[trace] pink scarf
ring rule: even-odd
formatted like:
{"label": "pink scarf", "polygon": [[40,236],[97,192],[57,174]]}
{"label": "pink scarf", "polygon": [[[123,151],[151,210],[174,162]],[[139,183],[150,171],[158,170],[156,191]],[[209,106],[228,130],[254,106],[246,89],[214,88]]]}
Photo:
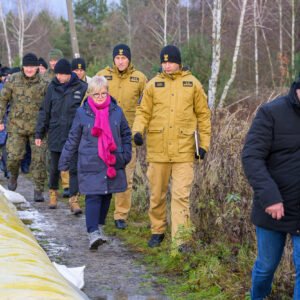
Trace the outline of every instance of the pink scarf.
{"label": "pink scarf", "polygon": [[88,103],[95,115],[94,127],[90,130],[93,137],[98,137],[98,153],[99,157],[103,160],[107,167],[107,175],[109,178],[113,178],[117,175],[114,166],[116,162],[116,157],[111,152],[115,151],[117,148],[114,140],[112,134],[109,122],[109,108],[111,101],[109,94],[105,101],[101,104],[96,104],[92,98],[88,96]]}

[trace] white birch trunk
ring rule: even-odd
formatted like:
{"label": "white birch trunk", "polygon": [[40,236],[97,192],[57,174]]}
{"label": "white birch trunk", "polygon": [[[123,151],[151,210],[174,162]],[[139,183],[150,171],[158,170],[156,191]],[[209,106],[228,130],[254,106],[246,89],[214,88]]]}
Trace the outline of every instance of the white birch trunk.
{"label": "white birch trunk", "polygon": [[205,4],[204,0],[201,0],[201,6],[202,4],[201,11],[201,37],[203,37],[204,33],[205,16]]}
{"label": "white birch trunk", "polygon": [[186,28],[187,34],[187,42],[189,46],[190,38],[190,29],[189,25],[190,21],[189,16],[189,0],[187,0],[186,7],[186,19],[187,25],[186,23],[187,29]]}
{"label": "white birch trunk", "polygon": [[217,85],[219,72],[220,68],[221,50],[221,29],[222,7],[222,0],[214,0],[213,7],[213,15],[212,38],[212,57],[211,72],[211,76],[209,80],[208,97],[208,103],[210,108],[214,108],[216,100]]}
{"label": "white birch trunk", "polygon": [[255,89],[257,98],[259,91],[259,79],[258,60],[258,43],[257,24],[257,0],[254,0],[253,7],[253,11],[254,29],[254,47],[255,65],[255,84],[256,88]]}
{"label": "white birch trunk", "polygon": [[6,17],[4,17],[1,1],[0,4],[0,19],[3,27],[4,35],[7,51],[8,64],[10,68],[12,65],[12,61],[11,50],[9,41],[8,36],[6,24]]}
{"label": "white birch trunk", "polygon": [[128,35],[128,39],[129,47],[133,46],[132,45],[132,23],[131,12],[130,8],[131,9],[130,5],[129,0],[126,0],[127,10],[127,19]]}
{"label": "white birch trunk", "polygon": [[168,0],[165,0],[164,9],[164,30],[163,34],[164,38],[164,46],[168,45],[167,44],[167,24],[168,8]]}
{"label": "white birch trunk", "polygon": [[230,88],[235,78],[236,74],[237,65],[237,61],[239,53],[241,40],[241,36],[243,28],[244,23],[244,19],[247,3],[248,0],[243,0],[243,3],[240,17],[239,24],[236,41],[234,53],[232,63],[232,68],[231,75],[228,81],[225,86],[219,103],[220,107],[224,107],[224,102],[227,96],[229,88]]}
{"label": "white birch trunk", "polygon": [[292,12],[292,17],[291,40],[292,45],[291,46],[291,63],[292,75],[294,78],[295,74],[295,0],[291,0]]}

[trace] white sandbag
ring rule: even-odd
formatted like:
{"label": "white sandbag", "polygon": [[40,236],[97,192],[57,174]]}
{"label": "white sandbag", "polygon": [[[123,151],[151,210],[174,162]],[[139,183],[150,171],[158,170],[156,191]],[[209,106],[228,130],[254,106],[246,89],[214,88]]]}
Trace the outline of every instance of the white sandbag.
{"label": "white sandbag", "polygon": [[75,286],[80,289],[82,289],[84,286],[84,272],[85,266],[73,268],[69,268],[64,265],[61,265],[54,262],[52,262],[55,267],[63,277],[73,284]]}
{"label": "white sandbag", "polygon": [[8,200],[13,203],[25,203],[27,202],[23,195],[22,195],[19,193],[5,189],[1,184],[0,187],[0,192],[2,192],[6,198]]}

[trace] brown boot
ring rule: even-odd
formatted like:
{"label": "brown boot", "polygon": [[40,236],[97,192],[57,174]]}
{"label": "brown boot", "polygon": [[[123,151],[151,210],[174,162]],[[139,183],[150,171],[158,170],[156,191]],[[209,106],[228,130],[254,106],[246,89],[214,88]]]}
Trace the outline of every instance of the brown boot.
{"label": "brown boot", "polygon": [[70,208],[71,212],[75,215],[81,214],[82,212],[82,211],[79,205],[78,199],[78,195],[75,195],[69,198],[69,200]]}
{"label": "brown boot", "polygon": [[48,208],[52,209],[56,209],[57,207],[57,190],[50,189],[49,192],[49,201]]}

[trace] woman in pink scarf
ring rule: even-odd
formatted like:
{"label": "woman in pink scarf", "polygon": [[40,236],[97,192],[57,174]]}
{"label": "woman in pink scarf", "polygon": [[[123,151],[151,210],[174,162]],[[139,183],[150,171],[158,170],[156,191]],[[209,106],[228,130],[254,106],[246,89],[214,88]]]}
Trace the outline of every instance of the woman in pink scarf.
{"label": "woman in pink scarf", "polygon": [[86,223],[89,236],[89,248],[96,251],[97,247],[108,240],[103,232],[103,227],[109,209],[112,193],[122,192],[126,190],[127,184],[126,180],[125,167],[131,158],[131,132],[121,108],[117,105],[117,101],[109,95],[107,81],[103,76],[94,76],[89,84],[87,93],[88,97],[83,104],[77,111],[68,139],[63,149],[59,164],[59,170],[68,170],[70,160],[73,154],[78,150],[78,180],[80,193],[86,195],[85,199],[86,203]]}

